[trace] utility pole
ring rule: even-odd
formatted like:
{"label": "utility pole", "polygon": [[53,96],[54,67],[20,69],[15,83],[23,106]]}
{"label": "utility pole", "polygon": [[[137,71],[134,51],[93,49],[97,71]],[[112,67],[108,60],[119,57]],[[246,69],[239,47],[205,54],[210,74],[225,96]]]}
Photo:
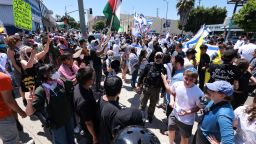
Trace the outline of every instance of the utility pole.
{"label": "utility pole", "polygon": [[157,19],[159,16],[159,8],[157,8]]}
{"label": "utility pole", "polygon": [[82,35],[82,37],[87,38],[87,34],[86,30],[85,19],[84,12],[85,14],[84,9],[84,7],[83,0],[78,0],[78,7],[79,13],[80,23],[80,27]]}
{"label": "utility pole", "polygon": [[166,32],[168,30],[167,23],[168,19],[167,21],[168,13],[168,9],[169,1],[167,0],[163,0],[165,1],[167,6],[166,13],[165,27]]}

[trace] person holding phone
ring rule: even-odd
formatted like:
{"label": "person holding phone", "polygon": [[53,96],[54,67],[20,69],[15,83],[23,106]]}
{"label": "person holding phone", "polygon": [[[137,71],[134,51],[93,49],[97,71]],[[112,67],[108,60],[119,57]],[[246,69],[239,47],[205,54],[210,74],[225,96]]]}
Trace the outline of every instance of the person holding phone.
{"label": "person holding phone", "polygon": [[[37,44],[33,44],[32,47],[27,46],[23,46],[21,49],[20,60],[21,58],[20,64],[21,62],[21,89],[23,93],[28,92],[30,88],[34,86],[37,87],[40,85],[40,81],[38,77],[38,69],[40,65],[38,62],[41,59],[48,53],[49,49],[49,45],[51,41],[52,40],[48,38],[47,42],[42,52],[37,53],[36,48],[37,50]],[[24,105],[26,105],[26,101],[24,101]]]}

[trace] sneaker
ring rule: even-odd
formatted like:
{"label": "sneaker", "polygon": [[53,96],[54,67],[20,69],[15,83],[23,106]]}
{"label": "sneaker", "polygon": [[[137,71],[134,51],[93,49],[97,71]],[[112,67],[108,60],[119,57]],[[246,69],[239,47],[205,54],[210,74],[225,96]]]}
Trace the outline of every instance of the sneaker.
{"label": "sneaker", "polygon": [[34,140],[32,139],[30,140],[25,144],[35,144]]}

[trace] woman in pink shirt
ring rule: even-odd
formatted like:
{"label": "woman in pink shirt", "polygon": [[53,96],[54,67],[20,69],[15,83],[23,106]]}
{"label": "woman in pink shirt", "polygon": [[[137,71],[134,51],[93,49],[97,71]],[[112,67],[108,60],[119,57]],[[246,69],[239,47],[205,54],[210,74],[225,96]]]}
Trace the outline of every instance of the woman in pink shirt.
{"label": "woman in pink shirt", "polygon": [[76,82],[76,74],[79,68],[76,64],[73,63],[73,61],[72,54],[68,53],[63,53],[65,54],[61,55],[61,59],[60,57],[62,63],[58,70],[58,71],[62,78],[67,79],[65,80],[70,80],[74,83],[72,84],[76,84],[77,80]]}

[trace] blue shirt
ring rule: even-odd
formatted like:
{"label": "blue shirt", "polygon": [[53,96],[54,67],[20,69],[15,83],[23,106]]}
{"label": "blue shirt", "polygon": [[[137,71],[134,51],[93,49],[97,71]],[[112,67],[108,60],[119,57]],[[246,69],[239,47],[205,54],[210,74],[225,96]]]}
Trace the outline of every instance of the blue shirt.
{"label": "blue shirt", "polygon": [[176,70],[174,75],[171,80],[171,84],[172,86],[175,82],[179,81],[183,81],[183,74],[185,70],[186,69],[182,69],[180,70]]}
{"label": "blue shirt", "polygon": [[207,138],[207,136],[212,136],[216,137],[217,140],[223,144],[233,144],[234,142],[234,135],[233,126],[234,114],[232,106],[227,102],[225,103],[222,102],[218,104],[214,104],[213,101],[210,101],[206,107],[205,109],[209,109],[209,111],[205,113],[205,114],[201,123],[201,124],[200,128],[204,136]]}

